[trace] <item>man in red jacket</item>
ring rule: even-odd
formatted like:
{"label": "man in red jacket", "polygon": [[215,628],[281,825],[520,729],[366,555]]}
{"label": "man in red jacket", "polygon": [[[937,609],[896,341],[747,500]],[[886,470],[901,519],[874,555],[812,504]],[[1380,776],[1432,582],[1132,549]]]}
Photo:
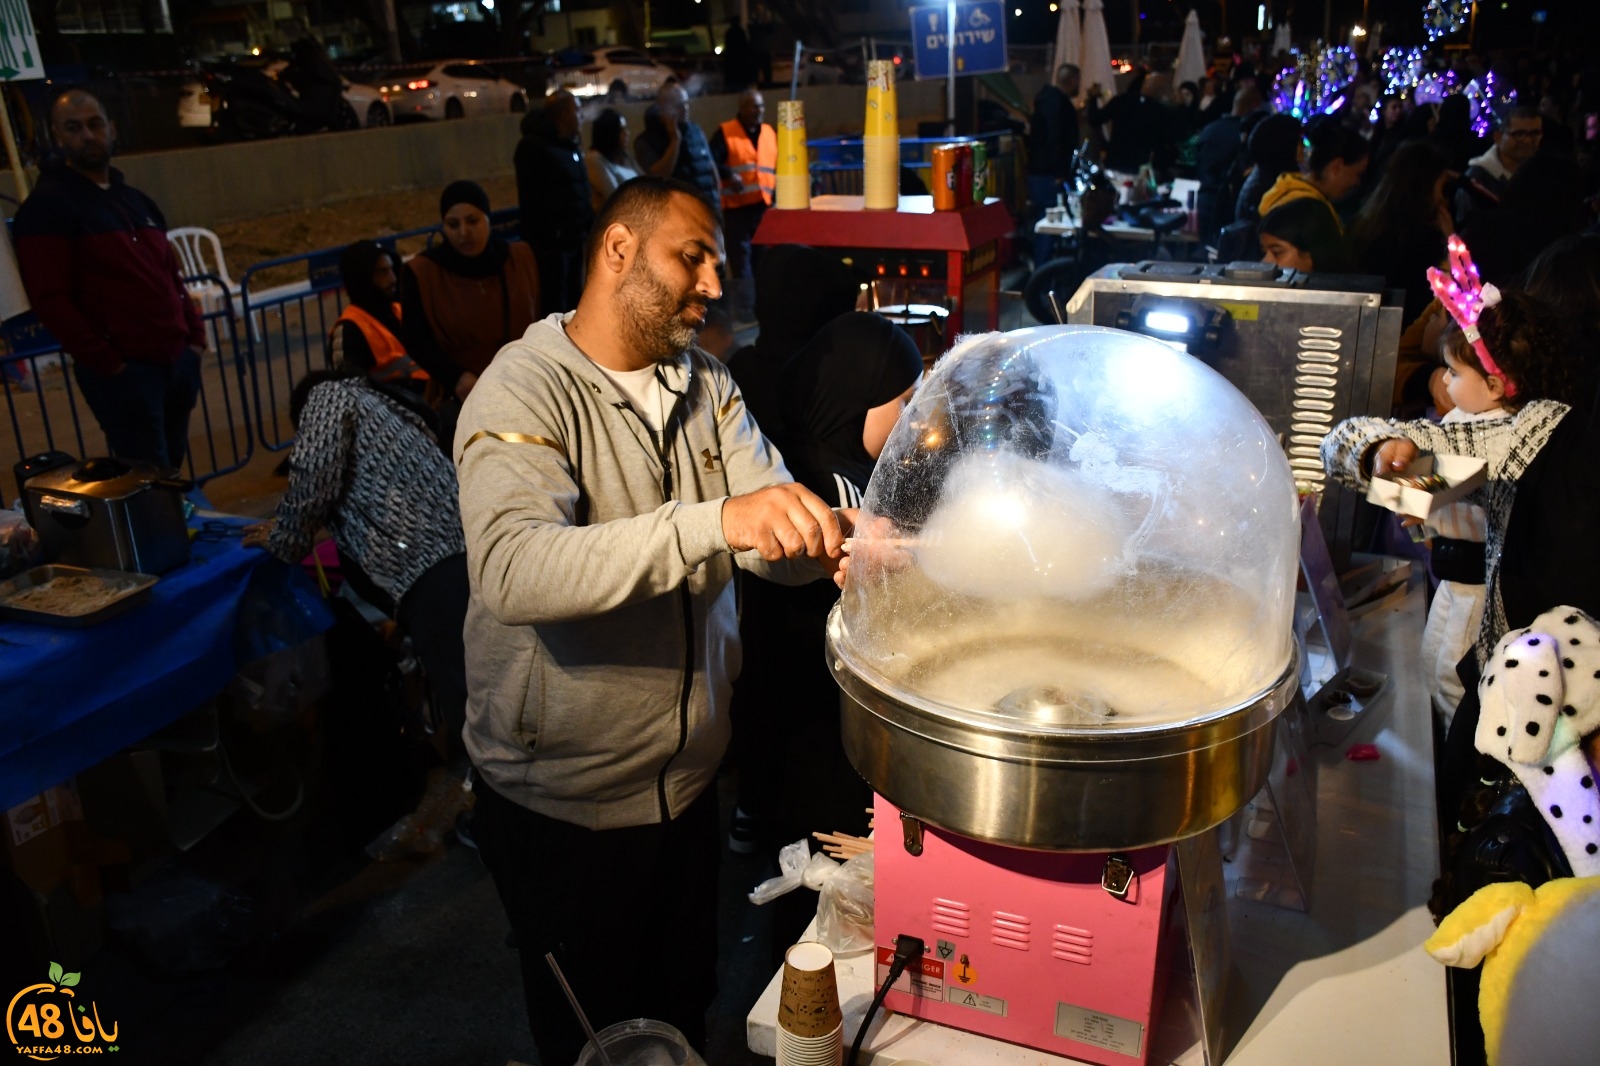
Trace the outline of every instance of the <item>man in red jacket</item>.
{"label": "man in red jacket", "polygon": [[114,455],[173,468],[183,463],[188,444],[188,422],[200,388],[200,361],[207,344],[204,326],[181,280],[161,212],[149,197],[126,184],[121,172],[110,166],[115,130],[98,98],[83,90],[67,90],[53,101],[48,124],[66,162],[45,168],[35,189],[18,211],[12,228],[24,284],[37,316],[73,359],[75,378]]}

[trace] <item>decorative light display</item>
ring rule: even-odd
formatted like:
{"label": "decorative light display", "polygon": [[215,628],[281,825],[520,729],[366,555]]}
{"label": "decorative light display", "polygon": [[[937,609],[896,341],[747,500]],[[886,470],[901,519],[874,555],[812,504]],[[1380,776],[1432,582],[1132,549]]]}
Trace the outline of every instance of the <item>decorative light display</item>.
{"label": "decorative light display", "polygon": [[1426,67],[1426,56],[1421,48],[1406,49],[1390,48],[1382,55],[1381,68],[1386,86],[1385,95],[1402,95],[1417,85]]}
{"label": "decorative light display", "polygon": [[1354,51],[1346,46],[1338,46],[1307,53],[1293,48],[1290,53],[1295,65],[1280,71],[1274,83],[1273,105],[1276,111],[1302,119],[1318,113],[1332,114],[1345,103],[1343,91],[1359,74],[1359,63]]}
{"label": "decorative light display", "polygon": [[1471,0],[1425,0],[1423,7],[1423,19],[1430,43],[1459,32],[1466,28],[1470,18]]}
{"label": "decorative light display", "polygon": [[1486,137],[1493,131],[1495,110],[1507,108],[1516,102],[1517,94],[1515,88],[1501,90],[1492,71],[1487,71],[1482,77],[1468,82],[1462,91],[1472,105],[1472,128],[1479,137]]}

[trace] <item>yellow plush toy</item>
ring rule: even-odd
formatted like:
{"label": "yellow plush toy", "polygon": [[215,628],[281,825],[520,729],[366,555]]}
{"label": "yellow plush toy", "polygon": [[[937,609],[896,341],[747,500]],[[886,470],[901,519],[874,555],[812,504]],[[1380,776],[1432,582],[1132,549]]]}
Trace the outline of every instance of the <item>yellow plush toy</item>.
{"label": "yellow plush toy", "polygon": [[1596,877],[1554,879],[1535,890],[1520,882],[1484,886],[1447,916],[1424,946],[1431,956],[1446,965],[1470,968],[1483,962],[1478,1006],[1490,1066],[1591,1066],[1600,1061],[1600,926],[1600,876]]}

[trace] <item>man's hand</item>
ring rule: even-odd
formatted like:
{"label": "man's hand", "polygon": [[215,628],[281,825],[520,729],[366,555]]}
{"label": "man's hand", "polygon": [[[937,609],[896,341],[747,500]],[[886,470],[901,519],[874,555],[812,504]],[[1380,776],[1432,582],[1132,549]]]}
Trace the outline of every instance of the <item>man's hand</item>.
{"label": "man's hand", "polygon": [[478,376],[472,372],[464,371],[458,378],[454,387],[454,394],[458,400],[465,401],[478,380]]}
{"label": "man's hand", "polygon": [[1420,453],[1417,445],[1408,439],[1400,438],[1392,438],[1380,442],[1376,447],[1373,455],[1372,468],[1374,477],[1405,472]]}
{"label": "man's hand", "polygon": [[789,483],[726,499],[721,516],[724,536],[734,553],[755,549],[768,562],[803,556],[836,561],[841,555],[844,536],[838,516],[821,498],[797,483]]}

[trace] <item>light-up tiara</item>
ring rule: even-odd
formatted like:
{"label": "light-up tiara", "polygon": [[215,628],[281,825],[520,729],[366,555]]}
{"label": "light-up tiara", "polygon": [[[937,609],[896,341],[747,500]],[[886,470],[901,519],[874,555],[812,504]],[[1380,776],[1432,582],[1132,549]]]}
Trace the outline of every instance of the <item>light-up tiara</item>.
{"label": "light-up tiara", "polygon": [[1500,292],[1495,286],[1482,284],[1478,270],[1472,261],[1465,242],[1455,233],[1447,238],[1449,276],[1437,268],[1429,267],[1427,276],[1433,292],[1460,327],[1465,338],[1473,347],[1485,372],[1500,381],[1507,397],[1516,396],[1516,386],[1498,366],[1482,338],[1478,325],[1483,312],[1500,302]]}

